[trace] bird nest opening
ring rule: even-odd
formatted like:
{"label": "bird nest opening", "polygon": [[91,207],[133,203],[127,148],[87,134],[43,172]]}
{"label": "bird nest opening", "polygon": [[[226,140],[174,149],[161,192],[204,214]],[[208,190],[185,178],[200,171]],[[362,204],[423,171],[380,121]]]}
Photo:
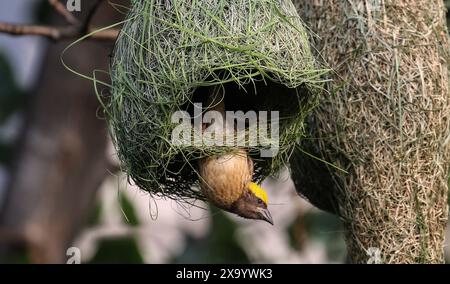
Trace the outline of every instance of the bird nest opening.
{"label": "bird nest opening", "polygon": [[[147,0],[132,2],[132,7],[116,44],[111,66],[112,96],[105,109],[111,132],[123,169],[138,186],[151,194],[181,200],[204,199],[198,188],[197,161],[203,157],[227,153],[238,148],[244,148],[254,160],[256,179],[260,180],[275,173],[285,165],[298,142],[305,135],[304,119],[316,105],[318,95],[322,90],[322,75],[328,71],[320,66],[313,57],[309,42],[309,35],[290,0],[218,0],[180,1]],[[265,111],[278,111],[277,155],[273,157],[261,157],[261,151],[267,150],[267,143],[258,142],[253,145],[249,140],[250,135],[244,135],[245,146],[228,145],[210,145],[206,143],[174,143],[174,131],[179,125],[173,114],[181,113],[190,118],[189,124],[194,132],[197,103],[201,103],[200,114],[219,103],[224,104],[224,111],[258,112]],[[269,113],[266,129],[270,131],[273,120]],[[249,125],[244,122],[244,129],[249,130]],[[204,130],[200,124],[200,134]]]}

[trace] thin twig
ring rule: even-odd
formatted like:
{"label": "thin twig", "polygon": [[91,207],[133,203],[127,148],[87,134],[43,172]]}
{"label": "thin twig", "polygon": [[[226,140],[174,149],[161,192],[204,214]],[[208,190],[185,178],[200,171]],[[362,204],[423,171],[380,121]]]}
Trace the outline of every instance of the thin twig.
{"label": "thin twig", "polygon": [[54,10],[62,16],[64,17],[64,18],[69,24],[74,25],[80,25],[80,24],[79,20],[74,17],[66,8],[64,5],[57,0],[48,0],[48,2],[54,9]]}
{"label": "thin twig", "polygon": [[[66,9],[63,4],[56,0],[48,0],[49,4],[53,7],[55,11],[63,16],[70,25],[57,27],[55,26],[31,25],[20,24],[0,23],[0,33],[4,33],[17,36],[26,35],[32,35],[43,36],[55,41],[70,39],[75,39],[91,33],[97,30],[90,25],[91,21],[103,0],[97,0],[95,4],[93,5],[83,24],[69,12]],[[119,34],[119,30],[111,29],[95,33],[89,38],[95,40],[115,40]]]}
{"label": "thin twig", "polygon": [[[75,26],[59,27],[44,26],[36,25],[24,25],[18,24],[0,23],[0,33],[5,33],[7,34],[20,36],[21,35],[35,35],[42,36],[46,37],[55,41],[59,41],[69,39],[75,39],[83,36],[92,32],[96,31],[97,29],[92,27],[88,28],[86,32],[81,32],[79,27]],[[106,30],[93,34],[90,38],[94,40],[116,40],[119,31],[115,29],[110,30]]]}

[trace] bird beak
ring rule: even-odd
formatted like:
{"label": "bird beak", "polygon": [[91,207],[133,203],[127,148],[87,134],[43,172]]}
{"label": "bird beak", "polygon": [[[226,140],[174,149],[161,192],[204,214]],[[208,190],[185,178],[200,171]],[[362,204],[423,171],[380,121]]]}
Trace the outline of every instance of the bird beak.
{"label": "bird beak", "polygon": [[274,225],[273,219],[269,210],[264,208],[258,208],[258,211],[261,218],[261,220],[263,220],[271,224],[272,225]]}

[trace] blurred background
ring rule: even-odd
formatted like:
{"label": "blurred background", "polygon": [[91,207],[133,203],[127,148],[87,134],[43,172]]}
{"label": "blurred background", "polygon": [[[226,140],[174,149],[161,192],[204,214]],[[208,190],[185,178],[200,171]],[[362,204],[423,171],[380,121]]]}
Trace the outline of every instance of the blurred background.
{"label": "blurred background", "polygon": [[[100,114],[92,83],[66,70],[61,63],[61,53],[72,40],[54,42],[40,36],[27,36],[15,37],[0,33],[0,263],[66,263],[71,255],[69,248],[79,248],[82,263],[345,263],[346,251],[342,226],[338,218],[315,208],[297,195],[287,172],[281,182],[266,180],[262,186],[268,189],[275,226],[260,222],[247,221],[213,209],[204,204],[188,207],[169,200],[152,199],[144,192],[128,183],[125,175],[120,172],[114,149],[109,139],[105,123]],[[3,0],[0,4],[0,22],[60,26],[65,24],[63,17],[54,11],[47,0]],[[114,41],[86,41],[75,46],[63,56],[67,64],[83,74],[91,74],[94,69],[107,70]],[[104,0],[93,17],[92,25],[106,26],[121,20],[124,16],[122,5],[129,5],[128,0],[114,0],[115,7]],[[96,1],[81,0],[81,12],[73,12],[75,18],[82,19],[91,16],[89,12]],[[447,231],[447,261],[450,261],[450,227]]]}

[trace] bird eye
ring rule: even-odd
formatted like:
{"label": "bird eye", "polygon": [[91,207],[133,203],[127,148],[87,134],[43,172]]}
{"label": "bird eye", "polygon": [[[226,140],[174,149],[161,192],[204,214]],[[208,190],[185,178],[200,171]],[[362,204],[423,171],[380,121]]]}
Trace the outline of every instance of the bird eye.
{"label": "bird eye", "polygon": [[263,200],[259,199],[258,200],[258,204],[260,205],[264,205],[264,204]]}

